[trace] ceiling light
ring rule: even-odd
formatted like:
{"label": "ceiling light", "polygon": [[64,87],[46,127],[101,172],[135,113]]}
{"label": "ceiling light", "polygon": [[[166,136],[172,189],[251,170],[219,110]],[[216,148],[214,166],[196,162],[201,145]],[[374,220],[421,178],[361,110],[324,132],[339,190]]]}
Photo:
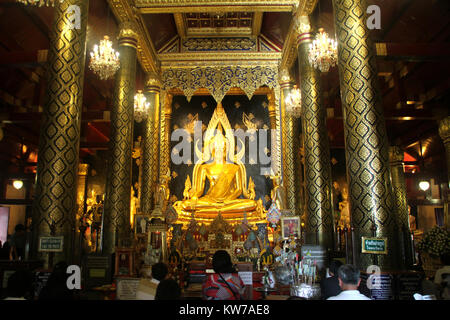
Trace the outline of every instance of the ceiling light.
{"label": "ceiling light", "polygon": [[426,191],[430,188],[430,184],[429,181],[423,180],[419,182],[419,187],[422,191]]}
{"label": "ceiling light", "polygon": [[23,186],[23,181],[19,180],[14,180],[13,183],[14,188],[18,190],[20,190]]}
{"label": "ceiling light", "polygon": [[314,68],[318,69],[322,72],[328,72],[330,68],[335,66],[337,61],[337,42],[333,39],[329,38],[327,33],[325,32],[323,28],[319,28],[319,32],[316,36],[315,40],[310,45],[309,56],[308,56],[310,64],[314,66]]}
{"label": "ceiling light", "polygon": [[115,51],[112,47],[112,43],[109,39],[109,37],[105,35],[103,40],[100,41],[100,45],[95,45],[93,50],[94,51],[90,52],[91,58],[89,66],[90,69],[99,76],[101,80],[106,80],[110,78],[119,70],[120,66],[119,53]]}
{"label": "ceiling light", "polygon": [[297,118],[301,116],[301,94],[300,89],[295,86],[294,87],[290,92],[285,99],[286,109],[287,112]]}
{"label": "ceiling light", "polygon": [[139,123],[144,119],[147,117],[148,110],[150,106],[150,103],[146,101],[146,97],[145,96],[142,92],[142,90],[138,90],[138,93],[135,95],[134,100],[134,115],[135,121]]}

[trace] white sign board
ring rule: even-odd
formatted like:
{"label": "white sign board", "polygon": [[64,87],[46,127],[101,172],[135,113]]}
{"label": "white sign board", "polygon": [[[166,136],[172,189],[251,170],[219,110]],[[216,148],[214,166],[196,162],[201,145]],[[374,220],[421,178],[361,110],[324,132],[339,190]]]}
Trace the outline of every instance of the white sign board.
{"label": "white sign board", "polygon": [[63,247],[64,237],[62,236],[49,236],[47,237],[40,237],[39,240],[39,246],[38,251],[41,252],[61,252],[63,251]]}
{"label": "white sign board", "polygon": [[116,294],[117,300],[137,300],[136,295],[140,280],[139,278],[116,278],[117,283],[117,287]]}
{"label": "white sign board", "polygon": [[244,284],[245,285],[253,285],[253,276],[252,278],[253,273],[250,271],[241,271],[243,272],[238,272],[238,273]]}

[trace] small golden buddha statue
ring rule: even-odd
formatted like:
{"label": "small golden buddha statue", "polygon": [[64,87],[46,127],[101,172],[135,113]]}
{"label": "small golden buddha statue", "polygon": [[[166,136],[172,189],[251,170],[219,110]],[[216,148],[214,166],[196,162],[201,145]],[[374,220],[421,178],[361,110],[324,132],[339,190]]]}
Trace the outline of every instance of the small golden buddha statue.
{"label": "small golden buddha statue", "polygon": [[286,202],[285,196],[286,197],[284,186],[281,186],[280,176],[271,176],[271,178],[273,182],[273,188],[271,191],[271,198],[273,202],[275,202],[279,210],[282,210],[287,209]]}
{"label": "small golden buddha statue", "polygon": [[[228,127],[229,125],[228,120],[220,103],[219,104],[208,127],[208,131],[213,126],[218,128],[215,134],[205,139],[205,152],[210,151],[209,161],[205,161],[203,155],[198,163],[194,167],[192,178],[192,186],[190,177],[187,178],[183,194],[184,200],[178,201],[174,204],[174,208],[186,216],[190,213],[195,213],[196,218],[201,218],[212,219],[220,212],[224,218],[236,218],[243,217],[244,212],[251,216],[254,213],[261,214],[262,210],[262,201],[255,201],[254,181],[250,177],[247,189],[247,180],[245,167],[242,163],[227,161],[227,147],[230,148],[230,138],[224,136],[221,123]],[[209,181],[209,188],[205,191],[206,181]],[[238,158],[233,155],[234,161]],[[240,198],[241,194],[244,198]]]}

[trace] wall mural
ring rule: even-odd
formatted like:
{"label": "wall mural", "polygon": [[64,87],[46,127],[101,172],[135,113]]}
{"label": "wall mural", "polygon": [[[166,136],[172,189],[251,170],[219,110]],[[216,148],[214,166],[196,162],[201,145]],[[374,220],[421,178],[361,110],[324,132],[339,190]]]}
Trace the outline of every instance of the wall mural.
{"label": "wall mural", "polygon": [[[223,97],[222,104],[232,128],[246,131],[251,128],[256,129],[267,129],[267,136],[268,140],[267,147],[268,156],[270,156],[271,145],[270,140],[270,124],[268,108],[268,98],[264,95],[255,95],[250,99],[244,95],[230,96]],[[217,104],[212,96],[194,96],[189,102],[185,96],[174,96],[172,102],[172,117],[171,132],[177,129],[186,129],[192,133],[194,120],[202,121],[202,127],[206,129],[215,109]],[[270,167],[270,164],[262,165],[258,154],[258,159],[252,159],[249,156],[249,138],[246,138],[245,145],[246,145],[245,164],[247,175],[247,179],[252,178],[255,184],[256,199],[262,199],[265,207],[267,201],[264,197],[269,194],[272,187],[272,182],[269,177],[261,174],[261,169]],[[170,167],[171,171],[170,189],[172,194],[176,196],[178,200],[182,200],[185,183],[188,174],[191,179],[194,166],[194,145],[192,142],[192,164],[175,164],[171,161]],[[171,141],[171,153],[180,141]],[[205,192],[209,186],[207,181]]]}

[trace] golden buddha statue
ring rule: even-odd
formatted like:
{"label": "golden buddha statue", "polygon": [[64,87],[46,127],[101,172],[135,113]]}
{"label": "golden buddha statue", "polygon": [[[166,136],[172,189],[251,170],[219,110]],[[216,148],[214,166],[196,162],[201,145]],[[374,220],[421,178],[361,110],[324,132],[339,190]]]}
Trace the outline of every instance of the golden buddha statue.
{"label": "golden buddha statue", "polygon": [[[261,200],[255,201],[254,181],[250,177],[247,189],[247,179],[245,166],[238,159],[242,158],[244,147],[239,154],[235,155],[230,154],[227,162],[227,150],[234,150],[234,136],[221,103],[219,103],[212,117],[205,135],[205,144],[204,151],[200,152],[196,147],[196,152],[199,159],[193,168],[192,180],[187,177],[183,194],[184,200],[175,202],[174,206],[180,217],[188,217],[193,212],[197,220],[210,223],[219,213],[226,219],[242,219],[244,213],[261,221],[263,210]],[[209,187],[205,192],[206,181],[210,182]],[[225,137],[221,128],[225,128]],[[240,198],[241,194],[245,198]]]}

